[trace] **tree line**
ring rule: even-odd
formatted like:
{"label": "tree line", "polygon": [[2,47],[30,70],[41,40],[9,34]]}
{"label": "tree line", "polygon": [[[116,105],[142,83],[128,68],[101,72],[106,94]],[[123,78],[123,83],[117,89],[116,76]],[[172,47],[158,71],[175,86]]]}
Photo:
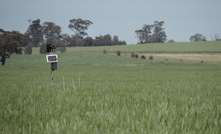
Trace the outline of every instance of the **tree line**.
{"label": "tree line", "polygon": [[23,42],[22,46],[25,46],[29,44],[33,47],[37,47],[44,43],[47,44],[53,44],[57,47],[64,46],[70,47],[83,46],[98,46],[119,45],[124,45],[127,43],[124,41],[119,41],[118,36],[114,35],[113,39],[109,34],[103,36],[101,35],[97,37],[94,40],[92,37],[86,36],[88,35],[86,31],[91,24],[93,24],[94,23],[88,20],[84,20],[80,18],[77,19],[72,19],[69,21],[70,23],[67,27],[74,33],[73,35],[65,34],[61,34],[61,27],[52,22],[44,22],[41,26],[40,19],[34,20],[30,25],[28,29],[24,35],[25,38]]}
{"label": "tree line", "polygon": [[12,53],[21,54],[22,54],[22,50],[25,46],[24,54],[31,54],[32,52],[32,47],[40,47],[40,53],[46,53],[46,44],[52,44],[59,48],[59,51],[64,52],[66,51],[66,47],[87,46],[101,46],[122,45],[126,45],[126,41],[121,41],[119,40],[117,35],[114,35],[113,37],[109,34],[96,36],[94,40],[93,38],[88,36],[87,32],[88,28],[93,22],[79,18],[77,19],[72,19],[69,21],[70,23],[67,27],[75,33],[73,35],[63,34],[62,33],[61,27],[57,25],[53,22],[44,22],[42,25],[40,19],[33,20],[33,21],[29,20],[30,25],[29,26],[26,32],[23,34],[17,31],[5,31],[4,29],[0,29],[0,63],[1,61],[3,66],[4,65],[7,57],[8,59]]}
{"label": "tree line", "polygon": [[[166,42],[167,38],[167,37],[164,27],[163,29],[164,21],[154,21],[154,24],[144,24],[142,28],[137,30],[135,30],[135,32],[139,41],[138,44],[155,43],[162,43]],[[207,41],[207,39],[203,34],[197,33],[193,35],[188,39],[192,42],[197,41]],[[215,34],[212,40],[219,41],[221,40],[221,38],[219,38],[219,34]],[[167,41],[170,42],[176,42],[172,39],[171,39]]]}

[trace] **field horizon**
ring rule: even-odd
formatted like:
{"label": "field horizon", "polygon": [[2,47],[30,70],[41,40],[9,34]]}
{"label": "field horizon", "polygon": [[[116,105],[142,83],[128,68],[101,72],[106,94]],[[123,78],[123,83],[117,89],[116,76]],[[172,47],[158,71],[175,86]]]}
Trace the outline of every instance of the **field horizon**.
{"label": "field horizon", "polygon": [[126,45],[107,46],[103,46],[85,47],[70,47],[74,49],[71,49],[70,52],[78,52],[85,51],[83,52],[90,51],[88,52],[95,51],[101,51],[105,50],[109,52],[115,52],[119,51],[124,52],[145,53],[188,53],[220,53],[221,51],[221,41],[203,41],[199,42],[183,42],[165,43],[152,43],[144,44]]}
{"label": "field horizon", "polygon": [[217,64],[221,64],[221,41],[205,41],[201,42],[187,42],[165,43],[152,43],[146,44],[128,45],[112,46],[90,47],[74,47],[68,48],[68,52],[73,53],[94,53],[103,54],[103,53],[112,55],[117,55],[117,51],[121,51],[121,56],[131,57],[131,54],[137,54],[139,59],[140,58],[144,55],[146,59],[148,59],[152,56],[154,60],[162,62],[167,61],[165,62],[194,63],[200,63]]}

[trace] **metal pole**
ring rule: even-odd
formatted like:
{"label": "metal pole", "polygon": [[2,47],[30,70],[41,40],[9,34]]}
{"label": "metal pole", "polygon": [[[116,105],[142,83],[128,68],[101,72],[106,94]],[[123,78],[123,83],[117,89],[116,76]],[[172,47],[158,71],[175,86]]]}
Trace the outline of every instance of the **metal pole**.
{"label": "metal pole", "polygon": [[54,92],[54,83],[53,74],[53,70],[51,70],[52,83],[52,92]]}

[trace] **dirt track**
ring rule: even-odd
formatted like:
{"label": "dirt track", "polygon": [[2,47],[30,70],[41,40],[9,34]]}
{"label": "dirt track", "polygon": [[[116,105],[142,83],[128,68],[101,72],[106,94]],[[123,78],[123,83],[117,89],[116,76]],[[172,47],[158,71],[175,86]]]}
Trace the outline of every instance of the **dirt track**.
{"label": "dirt track", "polygon": [[139,57],[140,56],[144,55],[147,59],[151,56],[153,56],[154,59],[159,61],[163,61],[180,62],[189,62],[202,63],[200,62],[206,63],[217,64],[221,64],[221,54],[219,53],[171,53],[173,54],[169,53],[139,53]]}
{"label": "dirt track", "polygon": [[[150,56],[153,56],[153,60],[161,61],[176,62],[196,63],[202,63],[217,64],[221,64],[221,53],[136,53],[134,54],[138,54],[139,58],[143,55],[147,58],[145,59],[149,59]],[[124,56],[131,57],[131,53],[121,53],[121,56]],[[116,53],[108,53],[106,54],[116,55]]]}
{"label": "dirt track", "polygon": [[[150,58],[148,57],[153,56],[153,60],[162,61],[173,62],[177,62],[194,63],[202,63],[217,64],[221,64],[221,53],[133,53],[138,55],[140,59],[143,54],[145,56],[148,61],[149,59]],[[103,52],[99,51],[87,51],[82,53],[95,53],[104,54]],[[122,56],[131,57],[131,53],[126,53],[122,52],[121,55]],[[117,55],[116,52],[108,52],[105,54],[113,55]]]}

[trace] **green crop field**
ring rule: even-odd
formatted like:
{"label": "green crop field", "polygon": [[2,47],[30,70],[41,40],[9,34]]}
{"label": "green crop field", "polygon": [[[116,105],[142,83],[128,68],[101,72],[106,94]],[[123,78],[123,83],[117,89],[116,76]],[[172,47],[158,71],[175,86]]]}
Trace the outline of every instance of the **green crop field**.
{"label": "green crop field", "polygon": [[115,52],[119,50],[123,52],[139,52],[143,53],[147,52],[168,53],[208,53],[220,53],[221,51],[221,41],[209,41],[205,42],[187,42],[169,43],[155,43],[149,44],[131,45],[126,45],[106,47],[77,47],[69,50],[72,52],[81,51],[101,51],[105,50],[111,52]]}
{"label": "green crop field", "polygon": [[[120,56],[109,55],[94,53],[79,53],[75,51],[91,51],[109,49],[115,51],[115,47],[98,47],[96,48],[68,48],[67,53],[62,54],[58,53],[59,60],[58,65],[58,69],[54,73],[54,92],[52,92],[51,79],[50,64],[46,63],[45,55],[38,54],[38,50],[34,49],[33,55],[12,55],[11,58],[6,60],[6,66],[0,66],[0,133],[4,134],[13,133],[31,134],[35,133],[39,134],[67,134],[65,133],[76,134],[118,134],[122,133],[126,134],[135,133],[139,134],[154,133],[170,134],[185,133],[212,133],[216,134],[221,133],[221,66],[216,64],[196,63],[178,63],[162,62],[131,58]],[[220,52],[219,46],[215,43],[216,49],[204,44],[204,48],[208,47],[208,51],[213,52]],[[131,52],[136,46],[122,46],[121,51],[126,51]],[[197,48],[197,49],[193,51],[203,52]],[[137,47],[136,51],[143,50]],[[181,45],[183,49],[187,46]],[[176,47],[178,51],[182,48]],[[174,51],[167,48],[169,52]],[[121,46],[116,46],[118,50]],[[186,50],[190,51],[189,46]],[[155,51],[161,51],[157,49]]]}

